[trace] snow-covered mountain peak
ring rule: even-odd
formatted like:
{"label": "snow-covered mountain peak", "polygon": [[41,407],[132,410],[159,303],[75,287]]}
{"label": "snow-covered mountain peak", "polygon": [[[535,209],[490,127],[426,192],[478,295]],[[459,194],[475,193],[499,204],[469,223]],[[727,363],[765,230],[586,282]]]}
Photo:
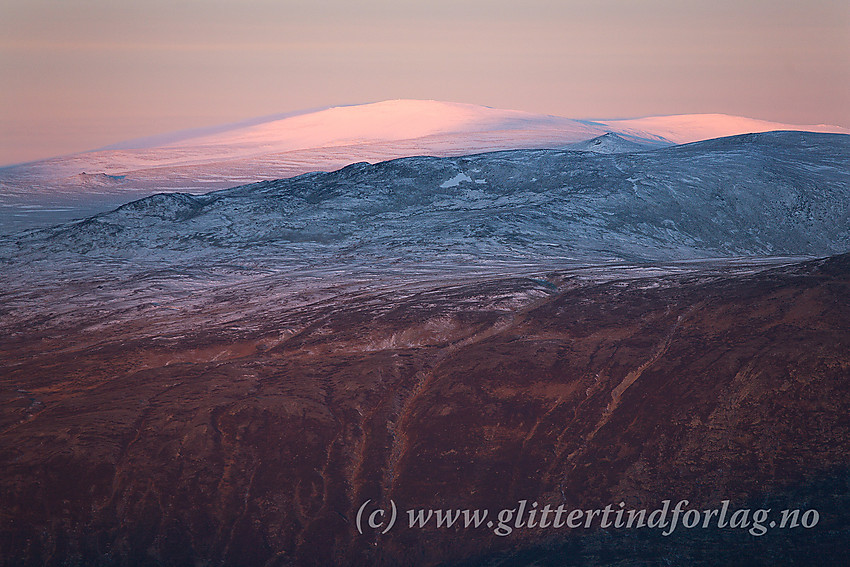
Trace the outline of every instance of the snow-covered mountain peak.
{"label": "snow-covered mountain peak", "polygon": [[235,147],[259,151],[285,151],[415,139],[438,135],[526,129],[558,130],[579,141],[597,132],[594,128],[575,120],[511,110],[501,110],[477,105],[426,100],[391,100],[370,104],[335,107],[191,139],[183,140],[172,146],[177,148],[192,147]]}

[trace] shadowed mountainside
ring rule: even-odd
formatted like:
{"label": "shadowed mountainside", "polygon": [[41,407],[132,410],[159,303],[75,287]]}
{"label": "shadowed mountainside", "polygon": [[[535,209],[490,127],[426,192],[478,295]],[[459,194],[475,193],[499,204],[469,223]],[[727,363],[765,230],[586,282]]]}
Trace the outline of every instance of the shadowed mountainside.
{"label": "shadowed mountainside", "polygon": [[[749,565],[828,561],[848,532],[846,469],[850,452],[850,325],[850,255],[752,273],[709,271],[598,280],[564,272],[418,289],[350,292],[298,304],[266,303],[258,315],[256,298],[275,292],[275,278],[210,290],[203,305],[126,317],[103,310],[85,310],[75,317],[3,324],[0,352],[4,379],[0,395],[0,553],[7,565],[388,565],[487,564],[496,552],[507,552],[511,566],[560,556],[559,564],[601,565],[643,550],[651,560],[701,565],[736,564],[743,548],[757,551]],[[504,538],[482,529],[395,529],[386,535],[359,535],[354,524],[357,508],[367,499],[406,507],[501,509],[524,499],[587,509],[624,501],[631,507],[655,508],[663,498],[690,500],[693,506],[711,507],[728,498],[736,507],[755,501],[783,508],[820,509],[821,523],[814,529],[756,538],[691,529],[687,547],[639,531],[618,533],[518,530]]]}

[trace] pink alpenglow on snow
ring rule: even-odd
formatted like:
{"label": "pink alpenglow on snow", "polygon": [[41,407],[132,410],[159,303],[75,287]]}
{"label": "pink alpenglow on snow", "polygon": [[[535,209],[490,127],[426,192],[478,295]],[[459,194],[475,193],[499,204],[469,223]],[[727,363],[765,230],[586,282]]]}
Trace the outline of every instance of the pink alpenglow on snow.
{"label": "pink alpenglow on snow", "polygon": [[850,129],[825,124],[813,125],[795,125],[722,114],[689,114],[685,115],[658,116],[632,119],[599,121],[620,133],[638,137],[662,139],[677,144],[681,144],[722,137],[751,133],[786,130],[850,134]]}

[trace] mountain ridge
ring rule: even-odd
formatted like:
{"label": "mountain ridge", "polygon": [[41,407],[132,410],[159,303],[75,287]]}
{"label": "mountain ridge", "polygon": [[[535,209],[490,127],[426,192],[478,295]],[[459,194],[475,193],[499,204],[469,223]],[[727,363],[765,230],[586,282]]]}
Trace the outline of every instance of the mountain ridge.
{"label": "mountain ridge", "polygon": [[[663,118],[681,122],[662,130],[658,123],[647,123],[648,118],[635,121],[586,121],[457,103],[399,100],[280,115],[264,121],[250,120],[228,127],[206,129],[203,136],[160,137],[157,145],[95,151],[0,168],[0,232],[9,233],[28,228],[49,225],[102,212],[133,199],[165,191],[201,193],[264,180],[286,178],[313,171],[332,171],[349,164],[364,161],[373,163],[404,157],[427,155],[446,157],[513,149],[570,148],[609,133],[625,139],[605,151],[626,152],[662,147],[695,138],[687,128],[714,135],[762,129],[800,129],[796,126],[717,115]],[[700,124],[700,120],[721,121],[725,130]],[[95,177],[104,180],[121,177],[120,182],[92,183]]]}
{"label": "mountain ridge", "polygon": [[265,265],[330,265],[362,267],[376,261],[456,267],[468,264],[568,261],[590,264],[615,261],[646,262],[744,256],[818,256],[846,252],[850,246],[850,171],[845,167],[850,151],[850,135],[780,132],[744,135],[631,154],[601,154],[568,150],[515,150],[456,157],[409,157],[372,164],[360,162],[330,173],[315,172],[288,179],[261,182],[198,195],[163,193],[128,203],[112,211],[50,229],[32,231],[7,240],[16,243],[2,254],[12,261],[36,250],[101,257],[185,263],[184,258],[226,263],[244,255]]}

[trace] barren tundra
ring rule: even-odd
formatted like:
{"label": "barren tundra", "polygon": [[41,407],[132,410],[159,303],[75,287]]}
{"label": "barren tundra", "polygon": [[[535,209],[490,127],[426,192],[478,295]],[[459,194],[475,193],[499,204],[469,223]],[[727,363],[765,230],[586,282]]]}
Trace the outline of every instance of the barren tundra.
{"label": "barren tundra", "polygon": [[[87,313],[70,322],[4,328],[1,457],[3,463],[0,553],[8,564],[223,565],[385,565],[488,564],[494,553],[506,553],[506,564],[611,564],[612,559],[734,565],[744,552],[755,557],[748,564],[772,565],[789,557],[828,563],[848,536],[847,456],[850,451],[850,359],[850,256],[765,270],[697,270],[647,277],[623,274],[607,282],[585,273],[554,273],[405,291],[343,293],[297,306],[268,301],[258,316],[255,298],[276,288],[273,278],[247,288],[217,290],[188,312],[177,308],[133,320],[108,312]],[[385,535],[359,534],[354,523],[357,510],[366,499],[412,508],[502,509],[524,499],[591,509],[622,501],[634,508],[655,508],[664,499],[688,499],[694,507],[709,508],[729,499],[734,506],[818,509],[821,522],[813,529],[782,530],[757,538],[738,530],[686,530],[667,538],[644,531],[518,530],[501,539],[486,529],[408,529],[404,524]]]}
{"label": "barren tundra", "polygon": [[[850,417],[850,279],[847,135],[773,132],[642,151],[609,137],[598,141],[625,151],[524,150],[444,158],[413,157],[195,195],[158,194],[86,219],[6,236],[0,243],[0,565],[17,565],[696,565],[832,564],[850,534]],[[516,529],[504,537],[482,528],[410,528],[404,520],[385,534],[358,530],[357,513],[363,502],[406,509],[504,509],[525,501],[586,510],[616,505],[654,510],[667,498],[702,510],[716,507],[817,510],[818,524],[753,535],[743,529],[680,529],[668,537],[653,529]]]}

